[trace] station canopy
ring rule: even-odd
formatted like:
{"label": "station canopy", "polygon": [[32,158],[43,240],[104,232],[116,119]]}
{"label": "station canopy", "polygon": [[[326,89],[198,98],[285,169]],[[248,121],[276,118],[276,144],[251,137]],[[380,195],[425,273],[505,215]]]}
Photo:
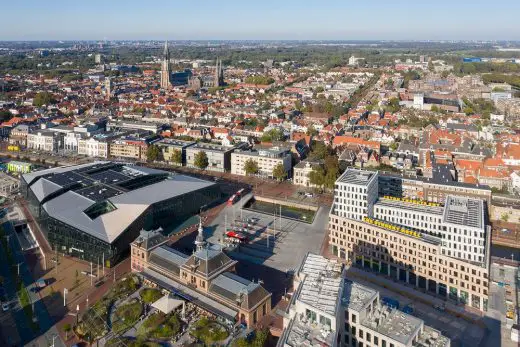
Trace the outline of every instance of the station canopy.
{"label": "station canopy", "polygon": [[183,305],[184,301],[182,300],[176,299],[171,296],[172,295],[167,294],[152,304],[152,306],[165,314],[168,314],[177,308]]}

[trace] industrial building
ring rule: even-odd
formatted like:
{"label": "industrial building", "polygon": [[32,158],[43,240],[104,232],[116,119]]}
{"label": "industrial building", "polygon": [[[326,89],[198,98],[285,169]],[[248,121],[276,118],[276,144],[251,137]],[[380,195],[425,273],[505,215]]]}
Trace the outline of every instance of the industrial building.
{"label": "industrial building", "polygon": [[177,223],[181,223],[198,212],[202,206],[210,204],[220,198],[220,190],[216,184],[191,177],[132,165],[104,161],[72,166],[49,169],[21,175],[21,193],[27,200],[30,210],[44,232],[52,248],[69,255],[88,260],[95,261],[103,259],[107,262],[117,262],[128,249],[130,244],[144,227],[162,227],[166,229]]}
{"label": "industrial building", "polygon": [[324,346],[322,347],[350,346],[419,347],[425,346],[440,347],[450,347],[450,340],[438,331],[428,326],[420,319],[383,304],[377,291],[347,279],[342,264],[319,255],[308,253],[294,278],[294,294],[285,312],[283,332],[276,347]]}

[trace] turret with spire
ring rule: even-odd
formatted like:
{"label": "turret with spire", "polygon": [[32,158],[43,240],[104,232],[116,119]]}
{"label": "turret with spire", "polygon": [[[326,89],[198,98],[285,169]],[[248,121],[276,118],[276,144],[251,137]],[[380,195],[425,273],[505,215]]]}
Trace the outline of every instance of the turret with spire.
{"label": "turret with spire", "polygon": [[202,249],[206,248],[206,241],[205,241],[203,233],[202,218],[203,217],[199,216],[199,223],[198,232],[197,236],[195,240],[195,244],[197,251],[204,250]]}

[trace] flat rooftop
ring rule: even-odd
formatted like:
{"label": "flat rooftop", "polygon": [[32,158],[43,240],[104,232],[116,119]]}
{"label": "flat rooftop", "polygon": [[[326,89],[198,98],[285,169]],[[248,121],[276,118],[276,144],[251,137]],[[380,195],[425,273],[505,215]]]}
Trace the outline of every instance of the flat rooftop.
{"label": "flat rooftop", "polygon": [[401,311],[391,308],[385,305],[380,305],[375,308],[375,311],[362,322],[362,325],[390,338],[404,345],[411,345],[411,342],[415,336],[417,336],[420,330],[423,325],[423,321],[413,316],[406,314]]}
{"label": "flat rooftop", "polygon": [[377,172],[361,170],[349,168],[338,178],[337,182],[345,183],[350,184],[362,186],[367,186],[371,181],[373,179],[377,176]]}
{"label": "flat rooftop", "polygon": [[442,335],[439,331],[428,326],[424,326],[423,331],[421,335],[418,339],[416,343],[413,344],[414,347],[447,347],[450,343],[450,339]]}
{"label": "flat rooftop", "polygon": [[356,311],[360,311],[378,295],[377,291],[365,286],[355,282],[345,279],[344,282],[344,288],[342,297],[341,302],[343,306],[347,307],[352,310]]}
{"label": "flat rooftop", "polygon": [[443,222],[454,224],[475,228],[482,229],[484,228],[484,204],[482,200],[449,195],[447,196],[444,211]]}
{"label": "flat rooftop", "polygon": [[286,329],[287,333],[282,336],[285,344],[294,347],[308,347],[312,346],[329,347],[336,347],[335,338],[336,332],[329,330],[325,330],[322,326],[308,322],[306,316],[300,317],[297,315],[291,322],[288,328]]}
{"label": "flat rooftop", "polygon": [[290,150],[289,148],[274,146],[272,147],[257,147],[253,149],[249,150],[239,150],[235,151],[235,153],[244,155],[253,156],[267,157],[274,158],[278,158],[283,156],[287,153],[291,151]]}
{"label": "flat rooftop", "polygon": [[188,150],[202,150],[210,152],[219,152],[224,153],[232,150],[236,147],[228,146],[224,146],[216,144],[205,143],[199,142],[192,146],[188,147]]}
{"label": "flat rooftop", "polygon": [[404,209],[417,212],[430,214],[439,216],[443,216],[443,207],[439,206],[432,206],[428,204],[425,205],[414,202],[408,202],[403,200],[405,199],[396,200],[385,198],[379,198],[375,205],[376,206],[383,206],[393,208],[397,208],[402,210]]}
{"label": "flat rooftop", "polygon": [[297,300],[307,304],[321,311],[331,315],[335,315],[343,280],[342,277],[342,265],[334,260],[330,260],[320,255],[308,253],[298,273],[306,275],[297,294]]}

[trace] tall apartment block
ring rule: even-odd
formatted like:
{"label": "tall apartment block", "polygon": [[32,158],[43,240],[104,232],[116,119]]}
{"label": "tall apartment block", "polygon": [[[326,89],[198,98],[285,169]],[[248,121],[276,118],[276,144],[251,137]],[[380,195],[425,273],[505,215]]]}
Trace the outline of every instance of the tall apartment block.
{"label": "tall apartment block", "polygon": [[304,346],[341,347],[353,346],[364,347],[450,347],[450,340],[438,331],[428,326],[420,319],[383,304],[377,291],[345,278],[345,270],[342,264],[319,255],[308,253],[294,278],[294,293],[285,312],[283,332],[276,347],[299,347]]}
{"label": "tall apartment block", "polygon": [[329,233],[331,250],[334,255],[344,260],[367,270],[391,277],[402,282],[407,283],[432,294],[442,296],[455,302],[461,302],[481,310],[487,310],[488,294],[489,253],[491,231],[486,219],[486,205],[484,200],[465,196],[446,195],[444,203],[432,202],[392,196],[378,196],[378,172],[348,169],[336,182],[334,202],[329,219]]}

